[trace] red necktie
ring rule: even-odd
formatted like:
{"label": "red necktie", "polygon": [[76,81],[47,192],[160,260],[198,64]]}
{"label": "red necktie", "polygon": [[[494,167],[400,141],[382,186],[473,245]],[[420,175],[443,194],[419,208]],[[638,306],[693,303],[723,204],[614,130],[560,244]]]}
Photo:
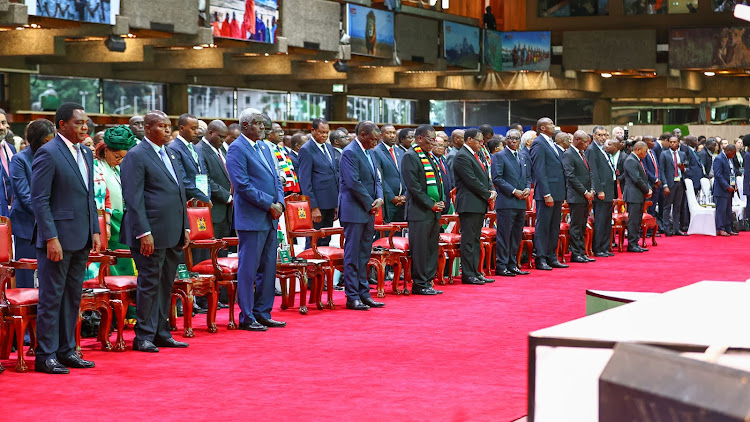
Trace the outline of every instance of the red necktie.
{"label": "red necktie", "polygon": [[677,178],[679,177],[678,160],[676,151],[673,151],[674,167],[675,168],[674,177]]}
{"label": "red necktie", "polygon": [[4,141],[0,145],[2,149],[2,153],[0,155],[0,159],[4,168],[4,170],[9,177],[9,158],[8,151],[9,149]]}
{"label": "red necktie", "polygon": [[589,171],[590,171],[590,169],[586,159],[585,158],[583,151],[579,150],[579,153],[584,163]]}
{"label": "red necktie", "polygon": [[443,173],[447,173],[446,169],[443,164],[442,158],[437,158],[438,163]]}
{"label": "red necktie", "polygon": [[392,147],[389,149],[390,153],[391,157],[392,157],[395,164],[398,169],[398,164],[394,151],[394,147]]}
{"label": "red necktie", "polygon": [[653,163],[655,170],[655,176],[657,180],[659,177],[659,173],[658,166],[656,162],[655,158],[652,151],[649,151],[648,153]]}
{"label": "red necktie", "polygon": [[646,172],[646,170],[644,165],[642,161],[640,159],[639,162],[641,165],[644,171],[645,174]]}
{"label": "red necktie", "polygon": [[475,152],[474,156],[479,163],[483,170],[484,171],[486,171],[486,167],[484,165],[476,152]]}

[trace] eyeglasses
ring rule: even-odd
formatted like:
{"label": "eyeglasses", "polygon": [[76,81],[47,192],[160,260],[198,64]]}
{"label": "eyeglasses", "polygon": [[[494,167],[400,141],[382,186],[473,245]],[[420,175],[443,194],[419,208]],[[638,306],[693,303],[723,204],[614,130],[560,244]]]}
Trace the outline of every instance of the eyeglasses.
{"label": "eyeglasses", "polygon": [[514,140],[519,140],[522,138],[518,137],[508,137],[505,139]]}

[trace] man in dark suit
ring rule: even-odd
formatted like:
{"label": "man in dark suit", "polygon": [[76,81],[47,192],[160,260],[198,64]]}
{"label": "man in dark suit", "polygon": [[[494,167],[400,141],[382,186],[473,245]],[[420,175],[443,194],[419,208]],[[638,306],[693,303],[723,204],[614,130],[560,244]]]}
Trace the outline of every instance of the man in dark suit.
{"label": "man in dark suit", "polygon": [[569,244],[572,262],[585,263],[596,260],[586,256],[584,238],[588,215],[588,203],[594,198],[594,188],[589,164],[585,157],[584,152],[588,138],[586,131],[578,130],[574,134],[571,146],[563,155],[563,162],[567,186],[567,194],[566,199],[569,205],[570,213]]}
{"label": "man in dark suit", "polygon": [[343,150],[349,143],[348,134],[342,130],[338,129],[337,130],[331,131],[329,135],[329,141],[334,151],[334,159],[338,168]]}
{"label": "man in dark suit", "polygon": [[518,151],[521,137],[521,133],[515,129],[511,129],[507,134],[506,140],[507,148],[493,155],[492,160],[492,173],[493,183],[497,193],[495,208],[497,217],[496,266],[495,274],[502,276],[529,275],[529,272],[520,270],[517,260],[517,252],[520,246],[525,218],[526,200],[530,194],[531,179],[529,172],[530,164]]}
{"label": "man in dark suit", "polygon": [[100,247],[100,233],[93,191],[93,158],[90,150],[80,144],[88,135],[88,118],[82,106],[74,103],[63,103],[54,116],[59,135],[36,151],[32,165],[31,194],[32,207],[37,224],[35,237],[39,285],[39,303],[37,307],[37,339],[35,371],[53,374],[69,373],[68,367],[79,368],[94,368],[94,363],[80,358],[76,353],[76,328],[87,259],[90,250],[97,252]]}
{"label": "man in dark suit", "polygon": [[431,153],[437,163],[440,170],[440,174],[443,184],[444,192],[446,192],[445,205],[442,214],[448,214],[451,210],[451,204],[450,193],[455,186],[453,179],[453,176],[450,172],[444,158],[444,156],[446,142],[444,138],[437,136],[435,145]]}
{"label": "man in dark suit", "polygon": [[716,206],[715,220],[716,222],[717,235],[721,236],[738,235],[739,233],[734,231],[732,224],[733,220],[732,209],[732,198],[737,188],[735,181],[736,179],[734,165],[732,161],[736,154],[736,148],[734,144],[728,144],[721,153],[720,152],[714,161],[714,180],[713,193]]}
{"label": "man in dark suit", "polygon": [[398,143],[397,146],[404,152],[408,151],[411,147],[415,139],[415,130],[411,128],[404,128],[397,132]]}
{"label": "man in dark suit", "polygon": [[652,194],[644,166],[641,161],[646,157],[648,149],[646,142],[640,141],[633,146],[633,153],[628,156],[625,161],[623,179],[625,181],[623,193],[623,198],[627,204],[629,217],[628,222],[628,241],[627,252],[644,252],[649,250],[639,246],[639,242],[644,203],[646,199],[650,198]]}
{"label": "man in dark suit", "polygon": [[[339,188],[338,166],[334,158],[335,151],[331,145],[326,142],[329,135],[329,126],[326,120],[321,118],[317,118],[312,121],[311,141],[306,142],[299,150],[299,166],[298,176],[302,194],[309,197],[314,228],[319,229],[325,227],[331,227],[337,216],[337,208]],[[318,246],[328,246],[330,242],[330,236],[318,238]],[[310,249],[310,238],[306,242],[306,249]]]}
{"label": "man in dark suit", "polygon": [[403,155],[401,168],[402,178],[407,191],[407,200],[405,208],[405,215],[409,230],[409,243],[412,262],[411,273],[413,284],[412,293],[419,295],[433,295],[442,294],[441,290],[435,290],[431,285],[437,271],[439,233],[440,229],[440,216],[445,206],[445,194],[441,178],[436,170],[437,164],[429,153],[434,146],[436,136],[435,131],[430,125],[421,125],[416,130],[416,140],[413,146]]}
{"label": "man in dark suit", "polygon": [[164,147],[171,129],[171,121],[164,112],[156,110],[145,115],[145,135],[143,141],[130,150],[121,164],[122,185],[125,208],[119,241],[129,246],[138,271],[138,281],[135,336],[133,350],[148,352],[159,352],[158,347],[185,348],[187,343],[176,341],[171,335],[168,324],[169,308],[173,283],[178,265],[183,259],[182,251],[189,241],[189,230],[186,207],[187,198],[182,180],[177,169],[177,154]]}
{"label": "man in dark suit", "polygon": [[274,298],[277,250],[277,226],[279,217],[283,214],[284,206],[283,187],[274,165],[274,158],[267,146],[261,139],[264,129],[263,117],[251,109],[246,109],[241,114],[239,119],[242,133],[230,147],[227,154],[227,167],[234,190],[235,227],[239,238],[238,261],[238,300],[241,311],[239,329],[251,331],[266,331],[268,327],[283,327],[287,323],[273,320],[270,316]]}
{"label": "man in dark suit", "polygon": [[536,268],[542,270],[551,270],[555,268],[567,268],[568,264],[563,264],[558,261],[555,251],[558,243],[560,228],[562,203],[566,196],[566,185],[561,150],[556,147],[552,139],[556,127],[550,118],[544,117],[538,120],[537,127],[539,135],[532,143],[530,153],[533,169],[535,189],[534,196],[536,203],[537,216],[534,241],[537,253]]}
{"label": "man in dark suit", "polygon": [[713,162],[716,155],[717,143],[715,138],[711,137],[706,140],[705,147],[698,153],[699,161],[703,167],[707,178],[713,178]]}
{"label": "man in dark suit", "polygon": [[680,225],[681,205],[684,194],[684,186],[683,181],[686,159],[685,153],[679,150],[679,139],[672,135],[669,139],[670,149],[663,151],[659,161],[660,175],[665,196],[663,217],[664,223],[664,229],[666,236],[678,235],[685,236],[687,234],[680,230]]}
{"label": "man in dark suit", "polygon": [[[695,150],[698,144],[696,135],[687,135],[684,139],[684,143],[679,150],[685,152],[687,160],[687,164],[685,172],[685,177],[691,180],[696,194],[701,190],[700,180],[706,176],[706,173],[699,156]],[[689,215],[687,223],[689,226]]]}
{"label": "man in dark suit", "polygon": [[453,169],[453,161],[458,150],[462,148],[464,144],[464,135],[465,131],[462,129],[454,129],[450,136],[453,144],[453,147],[450,153],[445,155],[444,159],[446,163],[451,176],[454,181],[455,179]]}
{"label": "man in dark suit", "polygon": [[593,140],[586,151],[585,156],[589,164],[593,182],[593,187],[596,193],[593,203],[594,225],[592,248],[595,257],[604,257],[615,256],[609,251],[611,236],[613,199],[616,195],[616,170],[606,149],[608,137],[607,131],[600,125],[593,128]]}
{"label": "man in dark suit", "polygon": [[[214,120],[209,125],[205,136],[196,148],[204,159],[208,176],[212,205],[211,212],[214,234],[216,238],[230,237],[230,230],[233,211],[233,197],[231,184],[226,166],[226,160],[220,149],[227,134],[227,126],[222,120]],[[219,251],[219,257],[226,257],[229,252],[225,249]]]}
{"label": "man in dark suit", "polygon": [[0,107],[0,168],[1,173],[0,176],[0,189],[2,189],[0,197],[0,215],[5,216],[9,216],[9,208],[13,201],[14,193],[11,186],[12,173],[10,164],[13,156],[17,153],[15,146],[6,142],[5,137],[9,133],[10,127],[7,120],[7,116],[5,110]]}
{"label": "man in dark suit", "polygon": [[385,211],[383,215],[385,222],[399,221],[403,221],[404,207],[406,200],[405,189],[401,180],[400,169],[401,162],[404,152],[395,146],[397,138],[395,128],[391,125],[384,125],[381,136],[382,142],[375,147],[372,153],[382,177],[382,185],[385,204]]}
{"label": "man in dark suit", "polygon": [[307,139],[303,133],[299,132],[291,136],[290,146],[290,152],[289,157],[292,162],[295,172],[299,173],[299,157],[298,153],[301,147],[303,146]]}
{"label": "man in dark suit", "polygon": [[[210,201],[210,190],[207,178],[206,166],[203,155],[195,148],[194,143],[198,129],[198,121],[195,116],[185,113],[178,118],[179,133],[176,139],[167,146],[168,151],[173,153],[177,159],[177,166],[176,170],[179,177],[181,177],[188,199],[195,198],[206,203]],[[205,187],[205,191],[200,189]]]}
{"label": "man in dark suit", "polygon": [[372,152],[380,136],[377,126],[371,122],[367,121],[359,124],[357,138],[343,149],[340,164],[340,187],[339,200],[340,220],[344,230],[344,266],[343,277],[347,299],[346,308],[356,310],[383,307],[384,303],[375,301],[371,298],[366,272],[373,242],[375,214],[383,204],[383,192]]}
{"label": "man in dark suit", "polygon": [[481,245],[481,230],[488,207],[489,202],[495,198],[496,192],[491,188],[488,175],[489,170],[482,162],[479,157],[482,139],[482,133],[473,128],[465,131],[465,143],[463,148],[457,151],[454,165],[456,192],[456,201],[455,208],[460,217],[461,236],[460,249],[463,284],[480,284],[490,283],[495,280],[486,278],[478,271]]}
{"label": "man in dark suit", "polygon": [[656,218],[658,225],[661,220],[661,209],[657,214],[657,209],[656,205],[661,203],[663,195],[661,187],[661,180],[659,174],[658,158],[654,152],[655,146],[654,136],[647,135],[642,138],[647,147],[647,151],[645,157],[641,161],[645,169],[648,181],[648,185],[652,191],[652,196],[651,198],[652,204],[648,209],[648,213]]}

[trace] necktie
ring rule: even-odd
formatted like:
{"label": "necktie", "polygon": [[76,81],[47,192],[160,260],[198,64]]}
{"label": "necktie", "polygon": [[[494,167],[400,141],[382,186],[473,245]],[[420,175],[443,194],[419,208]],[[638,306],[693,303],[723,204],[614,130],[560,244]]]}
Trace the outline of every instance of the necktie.
{"label": "necktie", "polygon": [[390,154],[393,160],[394,160],[394,165],[395,163],[397,170],[398,168],[398,162],[394,152],[394,147],[390,147],[392,148],[389,148]]}
{"label": "necktie", "polygon": [[437,160],[442,172],[446,174],[447,174],[446,168],[444,166],[442,158],[438,158]]}
{"label": "necktie", "polygon": [[265,158],[265,157],[262,151],[259,147],[257,141],[253,146],[254,149],[259,156],[260,156],[261,160],[260,160],[268,170],[273,172],[273,171]]}
{"label": "necktie", "polygon": [[583,151],[580,150],[578,151],[588,171],[589,170],[590,172],[590,169],[586,159],[585,158]]}
{"label": "necktie", "polygon": [[168,171],[172,177],[175,182],[177,183],[178,181],[171,162],[167,156],[167,155],[165,150],[163,146],[159,151],[160,158],[161,158]]}
{"label": "necktie", "polygon": [[368,161],[370,165],[370,169],[374,172],[373,173],[375,172],[375,168],[372,161],[369,150],[365,149],[364,152]]}
{"label": "necktie", "polygon": [[217,151],[217,154],[224,167],[226,172],[228,173],[228,170],[226,166],[226,161],[224,157],[220,151]]}
{"label": "necktie", "polygon": [[476,159],[479,163],[482,168],[483,171],[486,171],[486,167],[485,166],[482,162],[482,161],[479,157],[479,156],[475,151],[474,155]]}
{"label": "necktie", "polygon": [[188,142],[188,148],[190,151],[193,159],[198,166],[199,172],[200,173],[202,174],[202,170],[201,170],[197,152],[196,152],[192,143]]}
{"label": "necktie", "polygon": [[0,159],[2,162],[3,168],[7,176],[8,175],[9,177],[9,159],[7,151],[7,146],[4,140],[2,143],[2,154],[0,155]]}
{"label": "necktie", "polygon": [[75,144],[74,146],[76,150],[76,160],[82,177],[85,185],[88,190],[88,186],[89,188],[88,173],[86,163],[80,148],[81,148],[80,144]]}
{"label": "necktie", "polygon": [[649,150],[648,154],[652,161],[654,166],[655,172],[655,176],[657,180],[659,177],[659,169],[652,151]]}
{"label": "necktie", "polygon": [[676,151],[673,151],[674,169],[675,169],[674,174],[675,179],[679,177],[678,160]]}
{"label": "necktie", "polygon": [[322,151],[327,158],[330,164],[331,163],[332,165],[332,159],[325,145],[326,144],[320,144],[320,147]]}

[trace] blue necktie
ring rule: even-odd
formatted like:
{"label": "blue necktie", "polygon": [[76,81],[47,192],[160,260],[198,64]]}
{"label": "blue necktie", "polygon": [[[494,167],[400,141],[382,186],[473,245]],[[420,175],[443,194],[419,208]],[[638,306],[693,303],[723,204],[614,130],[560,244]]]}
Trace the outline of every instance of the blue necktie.
{"label": "blue necktie", "polygon": [[162,147],[159,151],[160,158],[161,158],[170,174],[176,183],[178,180],[175,173],[171,162],[167,156],[164,148]]}
{"label": "blue necktie", "polygon": [[75,144],[74,146],[77,152],[76,156],[76,160],[82,177],[85,185],[87,189],[89,188],[88,173],[87,167],[81,150],[80,144]]}
{"label": "blue necktie", "polygon": [[366,150],[365,148],[364,152],[368,161],[370,165],[371,171],[372,169],[374,174],[375,170],[373,162],[370,155],[369,150]]}

